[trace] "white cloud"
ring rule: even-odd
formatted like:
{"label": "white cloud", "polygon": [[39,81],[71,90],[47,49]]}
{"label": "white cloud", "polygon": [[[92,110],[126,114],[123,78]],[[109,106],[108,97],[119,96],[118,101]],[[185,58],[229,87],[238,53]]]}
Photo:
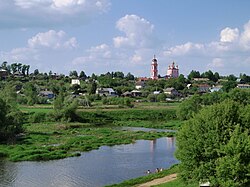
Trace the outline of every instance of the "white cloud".
{"label": "white cloud", "polygon": [[223,68],[224,66],[224,64],[223,59],[219,58],[214,58],[211,63],[208,64],[208,68]]}
{"label": "white cloud", "polygon": [[192,69],[199,68],[204,70],[201,71],[206,71],[208,67],[215,71],[219,70],[224,73],[228,74],[233,73],[245,72],[249,70],[250,65],[246,59],[250,59],[250,20],[244,25],[244,29],[234,28],[226,27],[219,33],[220,37],[219,41],[213,41],[206,43],[197,43],[189,42],[179,45],[169,47],[163,51],[164,57],[170,59],[179,61],[187,66],[192,66]]}
{"label": "white cloud", "polygon": [[204,45],[202,44],[197,44],[189,42],[186,43],[181,45],[178,45],[174,47],[169,48],[168,50],[164,51],[164,55],[168,56],[172,55],[176,56],[185,55],[192,52],[197,51],[205,50],[204,49]]}
{"label": "white cloud", "polygon": [[244,26],[244,30],[242,34],[241,33],[240,43],[244,49],[249,50],[250,48],[250,19]]}
{"label": "white cloud", "polygon": [[9,52],[1,52],[0,55],[1,59],[4,59],[4,61],[17,62],[19,62],[31,60],[35,60],[39,59],[39,56],[37,50],[29,48],[23,47],[25,48],[15,48],[13,49]]}
{"label": "white cloud", "polygon": [[89,54],[88,55],[80,57],[75,58],[72,62],[72,64],[77,64],[94,63],[99,62],[103,60],[104,59],[110,59],[112,55],[110,48],[107,44],[102,44],[91,48],[85,51]]}
{"label": "white cloud", "polygon": [[56,49],[65,48],[76,48],[78,45],[75,37],[67,39],[66,38],[66,34],[64,31],[60,31],[56,32],[55,30],[49,30],[48,32],[40,33],[39,33],[27,41],[30,48],[35,48],[44,47]]}
{"label": "white cloud", "polygon": [[147,20],[136,15],[126,15],[117,21],[116,26],[116,28],[122,32],[124,32],[125,36],[118,36],[113,38],[114,46],[118,48],[121,47],[145,47],[149,46],[152,42],[152,35],[154,28],[154,26],[148,21]]}
{"label": "white cloud", "polygon": [[19,28],[40,27],[44,27],[62,25],[70,25],[75,24],[82,23],[90,18],[90,17],[104,13],[108,11],[111,5],[110,0],[13,0],[1,2],[0,7],[0,28]]}
{"label": "white cloud", "polygon": [[141,62],[142,58],[143,57],[137,54],[134,54],[131,59],[131,61],[137,63],[137,62]]}
{"label": "white cloud", "polygon": [[239,36],[239,32],[238,28],[232,29],[228,27],[227,27],[221,31],[220,36],[220,41],[223,42],[233,42],[237,40]]}

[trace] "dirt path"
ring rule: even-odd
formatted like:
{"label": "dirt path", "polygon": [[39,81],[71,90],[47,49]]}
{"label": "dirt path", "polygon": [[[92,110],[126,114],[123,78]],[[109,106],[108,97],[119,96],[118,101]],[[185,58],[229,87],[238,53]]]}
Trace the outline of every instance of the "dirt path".
{"label": "dirt path", "polygon": [[152,180],[152,181],[142,184],[141,184],[137,187],[149,187],[154,185],[158,185],[164,183],[169,182],[176,179],[177,178],[177,174],[173,174],[166,176],[162,178]]}

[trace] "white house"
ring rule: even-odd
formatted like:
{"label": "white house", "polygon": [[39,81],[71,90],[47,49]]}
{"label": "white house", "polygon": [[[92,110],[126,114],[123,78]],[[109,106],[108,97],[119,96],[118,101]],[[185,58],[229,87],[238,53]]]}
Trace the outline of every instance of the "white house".
{"label": "white house", "polygon": [[80,85],[80,80],[78,79],[72,79],[71,81],[71,85]]}
{"label": "white house", "polygon": [[111,88],[97,88],[96,93],[97,94],[101,96],[117,96],[116,92]]}

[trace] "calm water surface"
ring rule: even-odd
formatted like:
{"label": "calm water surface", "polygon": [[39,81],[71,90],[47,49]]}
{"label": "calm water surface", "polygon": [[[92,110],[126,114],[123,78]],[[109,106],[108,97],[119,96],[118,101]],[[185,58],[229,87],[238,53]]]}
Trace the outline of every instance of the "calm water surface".
{"label": "calm water surface", "polygon": [[83,156],[45,162],[18,162],[16,163],[0,160],[0,187],[98,187],[121,182],[125,180],[145,175],[144,172],[149,169],[153,171],[158,167],[167,168],[178,162],[174,157],[175,145],[175,138],[171,137],[172,138],[161,138],[153,141],[141,140],[137,141],[135,144],[121,145],[111,147],[105,146],[102,147],[98,150],[82,153]]}

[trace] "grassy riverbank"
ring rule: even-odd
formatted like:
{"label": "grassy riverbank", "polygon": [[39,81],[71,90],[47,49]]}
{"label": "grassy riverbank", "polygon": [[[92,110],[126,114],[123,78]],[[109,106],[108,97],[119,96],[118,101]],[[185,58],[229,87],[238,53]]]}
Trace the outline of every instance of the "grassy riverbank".
{"label": "grassy riverbank", "polygon": [[147,174],[147,175],[133,179],[127,180],[122,182],[122,183],[105,186],[108,187],[129,187],[136,186],[140,184],[147,183],[145,182],[151,181],[155,179],[163,177],[171,174],[179,172],[178,171],[178,165],[175,165],[170,168],[162,171],[158,173]]}
{"label": "grassy riverbank", "polygon": [[160,132],[146,132],[138,131],[138,132],[118,130],[113,127],[94,127],[87,123],[69,123],[65,124],[61,123],[41,123],[37,124],[25,124],[26,133],[15,142],[15,144],[9,145],[0,145],[0,149],[3,154],[7,156],[8,159],[12,161],[33,160],[45,160],[58,159],[73,156],[79,156],[81,151],[89,151],[95,149],[97,149],[101,146],[106,145],[110,146],[115,145],[132,143],[140,139],[145,139],[147,140],[154,139],[166,136],[172,136],[172,133]]}
{"label": "grassy riverbank", "polygon": [[[175,173],[178,173],[179,171],[178,165],[174,165],[168,169],[161,171],[163,172],[149,174],[144,176],[133,179],[127,180],[122,182],[122,183],[105,186],[108,187],[135,187],[141,184],[142,184],[146,183],[155,179],[161,178]],[[175,179],[175,180],[158,185],[155,186],[160,187],[198,187],[198,184],[195,183],[189,184],[186,183],[179,178]]]}
{"label": "grassy riverbank", "polygon": [[[79,110],[77,113],[79,122],[71,123],[47,122],[45,116],[51,108],[32,108],[27,110],[27,123],[24,126],[25,132],[17,138],[16,141],[8,144],[0,144],[0,157],[5,157],[12,161],[35,160],[44,160],[59,159],[72,156],[79,156],[80,152],[93,150],[105,145],[109,146],[132,143],[140,139],[152,140],[162,137],[171,136],[175,133],[165,132],[157,132],[153,131],[149,132],[121,130],[120,126],[148,127],[153,128],[170,129],[177,129],[182,123],[176,119],[175,110],[171,108],[154,110],[144,109],[110,110],[101,111],[103,110],[85,111]],[[31,123],[35,116],[40,118],[34,120],[40,120],[40,123]]]}

